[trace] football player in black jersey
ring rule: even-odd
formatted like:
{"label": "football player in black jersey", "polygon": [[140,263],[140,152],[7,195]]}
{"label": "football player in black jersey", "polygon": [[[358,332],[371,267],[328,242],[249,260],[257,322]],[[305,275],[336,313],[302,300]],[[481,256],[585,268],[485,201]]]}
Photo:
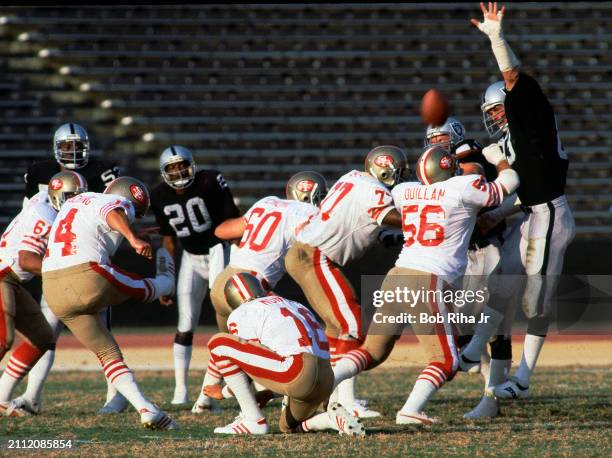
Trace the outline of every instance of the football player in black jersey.
{"label": "football player in black jersey", "polygon": [[[215,170],[197,170],[191,151],[181,146],[171,146],[163,151],[160,158],[160,169],[163,181],[151,191],[151,206],[163,237],[163,246],[175,257],[177,252],[176,239],[180,240],[183,251],[177,285],[177,294],[179,314],[177,331],[174,344],[175,390],[172,404],[183,404],[188,402],[187,387],[187,378],[192,352],[193,333],[198,323],[202,304],[209,286],[216,275],[224,269],[229,257],[229,246],[213,235],[216,227],[227,219],[241,216],[234,202],[232,194],[220,172]],[[172,303],[172,298],[163,298],[159,301],[166,306]]]}
{"label": "football player in black jersey", "polygon": [[[516,192],[524,213],[521,223],[510,232],[502,250],[502,274],[526,274],[526,281],[516,284],[513,280],[520,276],[505,277],[502,287],[495,292],[508,298],[518,297],[529,321],[521,363],[515,375],[507,378],[504,372],[511,362],[511,347],[508,339],[506,360],[491,361],[490,387],[493,395],[502,398],[523,398],[528,396],[530,377],[535,366],[547,332],[550,318],[550,299],[556,288],[558,277],[562,271],[564,254],[575,233],[575,223],[565,195],[565,188],[568,160],[558,135],[556,119],[552,106],[533,77],[518,70],[520,62],[503,36],[502,25],[505,7],[498,11],[497,3],[489,3],[487,8],[481,3],[484,21],[471,20],[472,24],[489,37],[493,52],[504,80],[491,85],[485,92],[482,109],[486,127],[491,137],[499,141],[484,148],[482,153],[492,164],[506,158],[518,175],[521,182]],[[462,354],[463,361],[480,359],[484,339],[473,338]],[[496,223],[489,213],[481,217],[487,225]],[[507,326],[503,333],[509,338],[510,330]],[[506,310],[510,318],[514,311]]]}
{"label": "football player in black jersey", "polygon": [[[102,193],[108,184],[120,175],[119,167],[112,161],[90,157],[90,145],[87,132],[81,125],[74,123],[67,123],[62,125],[56,130],[53,140],[53,150],[55,158],[33,163],[28,168],[24,178],[26,186],[26,198],[30,198],[40,191],[45,190],[51,178],[60,171],[73,170],[84,176],[87,182],[89,191]],[[15,400],[31,413],[39,413],[41,406],[41,395],[42,389],[55,358],[55,344],[52,349],[46,352],[29,373],[26,392]],[[100,409],[99,413],[114,413],[122,411],[127,407],[127,400],[107,381],[107,392],[105,405]],[[55,342],[64,326],[51,311],[43,297],[41,301],[41,308],[54,333]],[[110,308],[101,312],[102,319],[110,329]]]}
{"label": "football player in black jersey", "polygon": [[62,170],[76,170],[87,180],[89,191],[102,193],[108,184],[120,175],[119,167],[112,161],[90,157],[90,148],[88,134],[82,126],[74,123],[67,123],[60,126],[55,133],[53,141],[53,148],[55,159],[50,159],[33,163],[28,168],[24,178],[26,185],[26,197],[30,198],[38,192],[46,188],[51,177]]}

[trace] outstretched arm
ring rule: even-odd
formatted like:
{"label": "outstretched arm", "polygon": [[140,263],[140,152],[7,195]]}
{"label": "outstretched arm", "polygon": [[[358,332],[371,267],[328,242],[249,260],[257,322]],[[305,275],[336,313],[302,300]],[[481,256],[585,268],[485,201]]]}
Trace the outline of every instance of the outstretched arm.
{"label": "outstretched arm", "polygon": [[149,259],[152,259],[152,248],[149,243],[137,237],[131,227],[128,218],[122,209],[115,209],[110,211],[106,217],[107,224],[111,230],[118,232],[123,236],[138,254]]}
{"label": "outstretched arm", "polygon": [[471,23],[488,36],[491,42],[492,50],[504,79],[506,90],[512,90],[519,77],[519,73],[518,69],[520,62],[503,36],[502,22],[505,11],[505,6],[498,11],[497,2],[488,2],[488,10],[481,1],[480,5],[483,15],[483,23],[474,18],[471,19]]}

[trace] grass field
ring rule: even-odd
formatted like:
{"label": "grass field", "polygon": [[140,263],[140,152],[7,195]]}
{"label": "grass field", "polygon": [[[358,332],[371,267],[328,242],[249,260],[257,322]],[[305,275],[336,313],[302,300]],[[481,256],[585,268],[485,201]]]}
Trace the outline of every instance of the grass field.
{"label": "grass field", "polygon": [[[235,400],[226,400],[220,413],[197,416],[169,404],[173,387],[173,374],[169,372],[137,372],[136,376],[144,392],[179,422],[182,430],[154,432],[141,429],[137,414],[132,410],[118,415],[101,417],[95,414],[105,394],[105,384],[100,372],[80,372],[52,373],[45,389],[43,411],[39,416],[27,418],[0,418],[0,456],[19,456],[34,453],[7,449],[7,439],[61,438],[72,439],[73,449],[60,451],[37,450],[36,454],[46,456],[171,456],[250,455],[385,456],[437,456],[458,455],[481,456],[612,456],[612,376],[610,367],[575,367],[564,368],[541,367],[532,378],[532,398],[523,401],[505,402],[502,406],[502,416],[492,421],[466,422],[460,417],[478,401],[481,388],[481,376],[460,374],[433,399],[427,412],[444,420],[444,424],[428,427],[401,427],[394,424],[395,414],[404,401],[417,374],[417,369],[405,368],[382,369],[364,374],[358,379],[358,395],[369,398],[371,407],[384,413],[382,419],[365,420],[369,435],[364,439],[348,438],[329,433],[288,436],[279,433],[276,424],[280,407],[278,401],[266,408],[265,412],[274,434],[263,437],[220,437],[213,434],[213,427],[229,423],[238,411]],[[191,393],[197,393],[201,374],[193,370],[190,379]]]}

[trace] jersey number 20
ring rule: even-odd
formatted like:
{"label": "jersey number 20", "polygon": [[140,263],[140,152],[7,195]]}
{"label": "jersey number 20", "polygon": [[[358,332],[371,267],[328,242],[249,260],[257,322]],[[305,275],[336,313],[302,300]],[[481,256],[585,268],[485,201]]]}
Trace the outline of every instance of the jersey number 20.
{"label": "jersey number 20", "polygon": [[206,231],[211,227],[211,218],[204,202],[201,197],[193,197],[185,202],[186,213],[189,220],[189,224],[186,223],[185,213],[182,206],[178,203],[170,205],[164,206],[164,214],[169,216],[169,223],[172,227],[179,238],[191,236],[190,225],[193,232],[200,233]]}

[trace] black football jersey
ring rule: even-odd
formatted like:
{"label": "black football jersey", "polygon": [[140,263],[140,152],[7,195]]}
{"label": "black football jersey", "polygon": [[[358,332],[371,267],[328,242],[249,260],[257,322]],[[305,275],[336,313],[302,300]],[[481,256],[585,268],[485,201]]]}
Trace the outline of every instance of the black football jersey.
{"label": "black football jersey", "polygon": [[[108,184],[116,178],[120,176],[120,171],[117,165],[113,162],[96,158],[90,157],[88,162],[84,167],[73,170],[84,176],[88,184],[88,191],[102,193]],[[47,186],[53,175],[63,170],[54,158],[49,160],[32,163],[28,168],[24,178],[26,185],[26,196],[30,198],[41,190],[40,185]]]}
{"label": "black football jersey", "polygon": [[210,248],[221,241],[214,235],[214,229],[227,219],[241,216],[234,202],[232,194],[221,173],[215,170],[201,170],[196,173],[194,181],[191,185],[184,189],[184,193],[178,195],[177,191],[164,182],[156,186],[151,193],[151,206],[162,235],[171,235],[179,238],[184,249],[188,252],[194,254],[207,254]]}
{"label": "black football jersey", "polygon": [[[497,172],[496,167],[489,163],[482,154],[482,145],[475,140],[469,139],[465,139],[454,146],[452,153],[458,156],[457,162],[462,163],[467,163],[474,162],[479,164],[484,168],[486,181],[491,182],[497,178]],[[504,219],[489,231],[485,234],[475,225],[470,240],[470,248],[474,249],[478,247],[483,247],[489,244],[488,239],[494,236],[502,237],[501,235],[506,228],[506,223]],[[487,211],[491,209],[485,209],[482,211]]]}
{"label": "black football jersey", "polygon": [[521,72],[516,84],[506,95],[504,103],[509,132],[499,142],[513,168],[519,174],[520,184],[516,192],[522,204],[529,206],[551,201],[565,193],[566,177],[569,162],[558,135],[556,120],[552,106],[534,78]]}

